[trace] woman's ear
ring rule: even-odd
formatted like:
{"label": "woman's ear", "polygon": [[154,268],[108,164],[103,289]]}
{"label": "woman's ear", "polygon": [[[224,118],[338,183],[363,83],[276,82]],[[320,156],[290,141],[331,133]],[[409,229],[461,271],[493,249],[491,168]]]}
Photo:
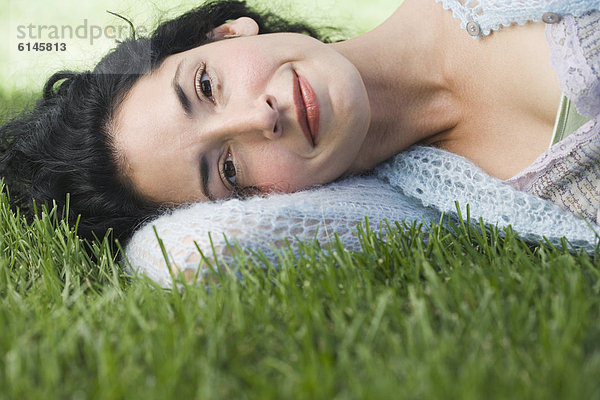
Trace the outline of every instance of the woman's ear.
{"label": "woman's ear", "polygon": [[213,40],[217,40],[235,37],[257,35],[259,30],[258,24],[251,17],[241,17],[221,25],[213,29],[207,36]]}

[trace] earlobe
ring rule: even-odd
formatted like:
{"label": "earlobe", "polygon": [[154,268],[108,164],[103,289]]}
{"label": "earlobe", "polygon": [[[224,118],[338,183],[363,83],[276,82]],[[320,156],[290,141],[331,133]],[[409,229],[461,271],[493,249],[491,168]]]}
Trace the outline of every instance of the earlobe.
{"label": "earlobe", "polygon": [[242,17],[223,24],[213,29],[207,36],[214,40],[245,36],[253,36],[258,34],[259,28],[255,20],[248,17]]}

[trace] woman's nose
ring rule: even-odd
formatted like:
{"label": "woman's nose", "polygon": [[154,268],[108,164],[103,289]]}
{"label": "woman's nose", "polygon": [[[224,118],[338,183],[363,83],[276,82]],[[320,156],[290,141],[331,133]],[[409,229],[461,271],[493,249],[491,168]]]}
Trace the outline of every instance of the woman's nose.
{"label": "woman's nose", "polygon": [[261,135],[268,139],[276,139],[280,137],[282,132],[282,128],[280,118],[280,114],[276,98],[272,95],[260,95],[253,104],[247,105],[243,105],[231,111],[236,114],[230,117],[237,122],[231,127],[234,131],[240,134],[256,133]]}

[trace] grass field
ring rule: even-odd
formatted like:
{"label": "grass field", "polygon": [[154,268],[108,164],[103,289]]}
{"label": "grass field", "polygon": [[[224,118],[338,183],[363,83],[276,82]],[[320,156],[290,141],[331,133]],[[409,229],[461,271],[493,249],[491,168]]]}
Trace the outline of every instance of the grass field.
{"label": "grass field", "polygon": [[[481,231],[467,224],[454,232],[432,225],[427,236],[415,226],[391,223],[384,240],[378,232],[361,230],[363,250],[355,254],[338,250],[325,253],[315,244],[306,244],[297,256],[284,252],[279,270],[263,268],[240,259],[238,267],[244,280],[225,273],[211,287],[190,286],[177,290],[162,290],[143,277],[125,275],[123,264],[107,242],[85,243],[51,211],[30,224],[10,211],[5,189],[0,197],[0,399],[296,399],[401,399],[452,398],[600,399],[600,252],[590,255],[544,245],[525,244],[510,230],[501,231],[489,226]],[[1,110],[19,109],[32,100],[28,90],[0,89]],[[83,250],[90,245],[93,259]]]}
{"label": "grass field", "polygon": [[142,277],[128,277],[105,242],[92,244],[97,262],[90,261],[80,240],[51,212],[29,226],[9,211],[5,195],[0,198],[0,327],[0,399],[132,398],[155,399],[175,398],[272,399],[473,398],[571,399],[600,397],[600,280],[599,255],[571,254],[564,249],[526,245],[511,232],[488,228],[483,236],[467,225],[455,234],[434,225],[427,240],[416,226],[391,225],[384,241],[373,231],[361,231],[363,252],[322,252],[317,245],[306,245],[297,257],[284,253],[279,271],[239,261],[244,280],[224,273],[216,284],[164,291]]}

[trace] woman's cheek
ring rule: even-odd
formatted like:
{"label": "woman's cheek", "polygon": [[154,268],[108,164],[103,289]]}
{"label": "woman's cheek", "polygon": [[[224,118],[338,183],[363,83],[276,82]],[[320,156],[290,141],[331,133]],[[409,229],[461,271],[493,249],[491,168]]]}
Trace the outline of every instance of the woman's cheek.
{"label": "woman's cheek", "polygon": [[306,164],[311,160],[291,160],[289,157],[282,156],[278,157],[270,157],[260,163],[260,167],[255,168],[252,174],[251,185],[259,187],[261,191],[266,193],[273,192],[292,192],[308,188],[318,183],[314,181],[314,171]]}

